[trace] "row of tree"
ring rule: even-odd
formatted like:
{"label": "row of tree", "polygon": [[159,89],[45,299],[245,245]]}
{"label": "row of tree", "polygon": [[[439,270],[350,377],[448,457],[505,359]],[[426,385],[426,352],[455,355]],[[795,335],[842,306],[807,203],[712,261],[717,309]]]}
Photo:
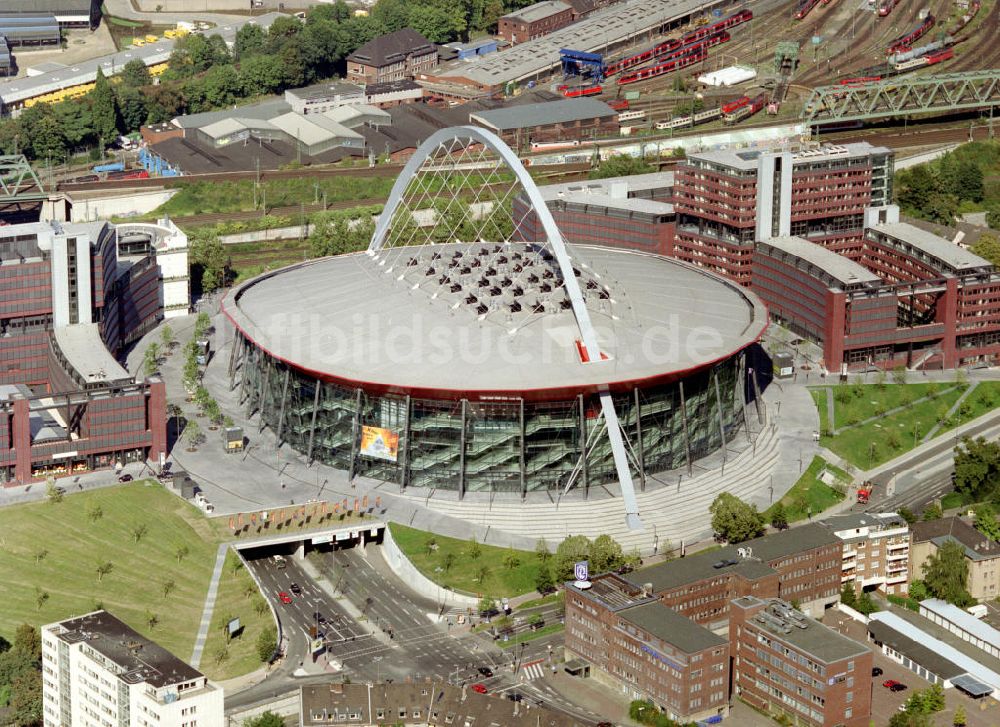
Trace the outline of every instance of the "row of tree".
{"label": "row of tree", "polygon": [[994,142],[973,142],[926,164],[921,164],[899,172],[896,180],[897,200],[904,214],[942,224],[949,225],[954,221],[963,203],[981,204],[985,199],[984,173],[990,171],[1000,160],[1000,146]]}
{"label": "row of tree", "polygon": [[512,9],[531,4],[529,0],[379,0],[368,16],[355,17],[345,1],[314,5],[303,20],[289,16],[278,18],[266,32],[255,24],[247,24],[238,31],[232,51],[219,35],[191,34],[177,41],[166,71],[156,85],[141,60],[130,61],[112,82],[99,71],[95,88],[83,98],[32,106],[15,119],[0,120],[0,149],[4,153],[24,152],[30,159],[61,161],[71,154],[91,148],[97,157],[120,133],[137,132],[142,125],[166,121],[178,115],[216,109],[344,73],[346,56],[368,41],[405,27],[412,27],[434,42],[443,43],[496,27],[497,18]]}
{"label": "row of tree", "polygon": [[0,713],[6,706],[5,724],[21,726],[41,724],[42,718],[41,641],[39,630],[26,622],[16,628],[13,644],[0,636]]}

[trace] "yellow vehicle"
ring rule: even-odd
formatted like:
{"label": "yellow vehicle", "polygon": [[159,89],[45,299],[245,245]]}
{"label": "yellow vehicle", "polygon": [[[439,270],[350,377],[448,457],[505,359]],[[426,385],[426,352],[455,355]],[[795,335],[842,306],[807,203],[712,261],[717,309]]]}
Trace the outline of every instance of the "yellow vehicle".
{"label": "yellow vehicle", "polygon": [[153,43],[160,39],[159,38],[159,37],[155,35],[150,34],[145,36],[145,41],[148,43]]}
{"label": "yellow vehicle", "polygon": [[133,38],[132,41],[132,45],[136,47],[139,47],[145,45],[146,41],[144,39],[140,38]]}

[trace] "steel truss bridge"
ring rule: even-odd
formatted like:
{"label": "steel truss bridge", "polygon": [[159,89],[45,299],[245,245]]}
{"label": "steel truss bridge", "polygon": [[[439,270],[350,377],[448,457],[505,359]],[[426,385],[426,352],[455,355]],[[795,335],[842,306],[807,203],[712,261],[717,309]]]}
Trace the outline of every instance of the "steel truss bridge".
{"label": "steel truss bridge", "polygon": [[953,112],[961,110],[1000,106],[1000,68],[976,71],[915,77],[896,77],[856,86],[830,85],[815,88],[805,103],[800,119],[811,125],[836,122],[861,121],[892,117]]}
{"label": "steel truss bridge", "polygon": [[39,179],[26,159],[24,155],[0,155],[0,203],[20,201],[31,201],[46,200],[47,196]]}

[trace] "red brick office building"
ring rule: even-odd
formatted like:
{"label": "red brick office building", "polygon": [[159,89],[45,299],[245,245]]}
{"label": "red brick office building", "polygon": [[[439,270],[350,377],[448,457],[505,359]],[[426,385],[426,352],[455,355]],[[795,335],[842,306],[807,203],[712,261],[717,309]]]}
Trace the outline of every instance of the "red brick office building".
{"label": "red brick office building", "polygon": [[438,63],[438,47],[412,28],[404,28],[379,37],[361,46],[347,57],[347,81],[351,83],[370,84],[413,79],[416,74],[428,71]]}
{"label": "red brick office building", "polygon": [[575,12],[571,5],[561,0],[543,0],[543,1],[511,12],[498,19],[498,35],[510,43],[517,44],[543,36],[565,27],[574,21]]}
{"label": "red brick office building", "polygon": [[0,270],[0,404],[0,483],[25,483],[51,476],[63,476],[156,456],[166,452],[166,398],[164,383],[157,378],[136,381],[115,359],[124,346],[163,317],[161,277],[150,242],[120,244],[116,228],[106,223],[52,223],[0,226],[0,251],[5,263]]}
{"label": "red brick office building", "polygon": [[729,625],[729,637],[732,656],[732,680],[734,694],[755,707],[774,715],[784,715],[794,724],[818,727],[867,727],[871,717],[871,674],[873,655],[869,648],[805,616],[780,599],[764,599],[748,596],[733,600]]}
{"label": "red brick office building", "polygon": [[[941,369],[1000,361],[1000,274],[992,264],[952,242],[900,221],[898,209],[892,205],[892,153],[887,149],[862,143],[796,150],[709,151],[690,154],[672,176],[663,175],[632,190],[632,177],[541,188],[568,241],[650,250],[697,265],[753,289],[765,302],[773,319],[822,346],[824,368],[836,372],[873,366]],[[537,233],[537,223],[529,213],[522,224],[526,236]],[[640,199],[655,199],[663,204],[656,209],[644,209]]]}

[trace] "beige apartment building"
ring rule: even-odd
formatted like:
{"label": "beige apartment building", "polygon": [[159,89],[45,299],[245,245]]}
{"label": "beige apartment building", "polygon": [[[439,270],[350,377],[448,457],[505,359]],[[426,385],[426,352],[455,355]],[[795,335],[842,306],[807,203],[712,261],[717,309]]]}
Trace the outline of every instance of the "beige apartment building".
{"label": "beige apartment building", "polygon": [[964,549],[969,568],[967,589],[972,597],[980,601],[993,599],[1000,595],[1000,543],[994,542],[977,530],[964,518],[955,516],[936,520],[916,523],[912,526],[912,566],[915,579],[922,577],[922,564],[947,541],[958,542]]}
{"label": "beige apartment building", "polygon": [[843,557],[841,569],[841,581],[842,587],[852,582],[857,593],[874,587],[886,593],[900,595],[907,593],[909,580],[911,576],[911,538],[909,524],[896,513],[852,513],[831,517],[821,521],[843,542]]}

